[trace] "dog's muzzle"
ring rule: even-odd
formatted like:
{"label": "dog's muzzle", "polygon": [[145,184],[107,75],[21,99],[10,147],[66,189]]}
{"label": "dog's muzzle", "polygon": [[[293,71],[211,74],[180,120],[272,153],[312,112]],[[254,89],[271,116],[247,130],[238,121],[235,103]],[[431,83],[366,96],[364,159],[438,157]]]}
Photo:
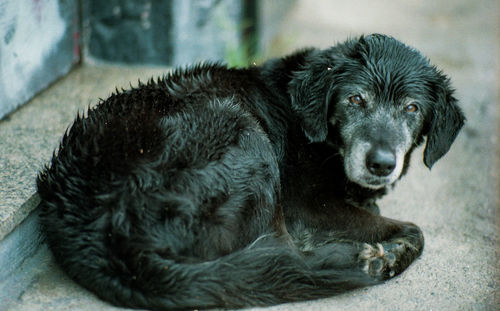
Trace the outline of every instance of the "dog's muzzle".
{"label": "dog's muzzle", "polygon": [[390,185],[398,179],[403,169],[405,149],[400,147],[395,150],[385,144],[375,144],[370,142],[357,140],[346,149],[344,155],[344,167],[347,175],[350,180],[364,187],[372,189],[378,189]]}
{"label": "dog's muzzle", "polygon": [[387,176],[392,172],[396,166],[396,156],[394,152],[389,149],[383,148],[373,148],[366,154],[366,167],[371,174],[382,177]]}

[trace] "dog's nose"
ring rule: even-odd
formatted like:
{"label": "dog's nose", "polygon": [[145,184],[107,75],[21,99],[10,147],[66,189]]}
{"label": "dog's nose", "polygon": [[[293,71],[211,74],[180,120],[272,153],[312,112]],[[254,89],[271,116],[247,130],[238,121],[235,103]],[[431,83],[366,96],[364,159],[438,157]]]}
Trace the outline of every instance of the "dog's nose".
{"label": "dog's nose", "polygon": [[386,149],[378,148],[373,148],[367,155],[366,161],[366,165],[369,171],[373,174],[379,176],[386,176],[390,174],[394,169],[396,165],[396,158],[394,152]]}

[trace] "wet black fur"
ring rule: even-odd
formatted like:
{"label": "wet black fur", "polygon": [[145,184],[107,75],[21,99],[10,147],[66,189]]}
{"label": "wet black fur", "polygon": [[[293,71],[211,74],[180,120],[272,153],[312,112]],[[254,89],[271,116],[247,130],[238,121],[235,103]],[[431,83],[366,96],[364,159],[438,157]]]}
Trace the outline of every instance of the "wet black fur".
{"label": "wet black fur", "polygon": [[[41,221],[56,260],[73,279],[102,298],[120,306],[158,310],[266,305],[325,297],[354,288],[375,284],[403,271],[423,250],[423,236],[417,226],[377,215],[375,200],[386,191],[365,189],[347,180],[339,151],[343,143],[337,134],[343,120],[328,124],[341,89],[352,83],[363,83],[390,99],[410,92],[425,104],[425,121],[415,143],[415,147],[427,137],[424,160],[429,167],[447,152],[463,123],[463,116],[456,104],[448,79],[416,51],[389,37],[373,35],[350,40],[326,50],[307,49],[284,58],[271,60],[258,67],[233,69],[218,65],[201,65],[171,73],[160,79],[114,94],[75,120],[65,135],[49,166],[40,173],[37,182],[43,211]],[[370,251],[377,248],[376,242],[384,248],[384,254]]]}

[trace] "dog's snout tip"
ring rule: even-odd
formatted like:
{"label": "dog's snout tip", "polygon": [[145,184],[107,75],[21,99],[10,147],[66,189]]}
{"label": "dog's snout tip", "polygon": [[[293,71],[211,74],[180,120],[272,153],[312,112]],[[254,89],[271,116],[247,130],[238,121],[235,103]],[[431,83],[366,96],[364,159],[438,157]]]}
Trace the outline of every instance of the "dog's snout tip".
{"label": "dog's snout tip", "polygon": [[394,153],[390,150],[378,148],[375,148],[368,152],[366,159],[366,165],[369,171],[373,174],[377,176],[387,176],[395,169],[396,163],[396,157]]}

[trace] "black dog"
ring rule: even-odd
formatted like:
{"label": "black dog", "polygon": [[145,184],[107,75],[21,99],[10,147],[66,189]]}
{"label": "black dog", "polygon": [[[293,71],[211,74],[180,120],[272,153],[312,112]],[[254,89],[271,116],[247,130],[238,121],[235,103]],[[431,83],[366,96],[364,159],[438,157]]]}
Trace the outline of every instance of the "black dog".
{"label": "black dog", "polygon": [[419,256],[423,248],[423,235],[416,225],[380,217],[375,200],[406,171],[411,151],[427,138],[423,161],[429,168],[448,151],[464,121],[447,77],[434,67],[418,52],[392,38],[381,35],[370,35],[343,43],[326,50],[310,49],[248,69],[232,69],[217,65],[202,65],[170,74],[163,78],[126,91],[118,92],[77,118],[65,135],[50,165],[38,177],[38,190],[42,199],[42,222],[56,260],[73,279],[99,296],[118,305],[136,308],[173,309],[267,305],[329,296],[353,288],[375,284],[400,273]]}

